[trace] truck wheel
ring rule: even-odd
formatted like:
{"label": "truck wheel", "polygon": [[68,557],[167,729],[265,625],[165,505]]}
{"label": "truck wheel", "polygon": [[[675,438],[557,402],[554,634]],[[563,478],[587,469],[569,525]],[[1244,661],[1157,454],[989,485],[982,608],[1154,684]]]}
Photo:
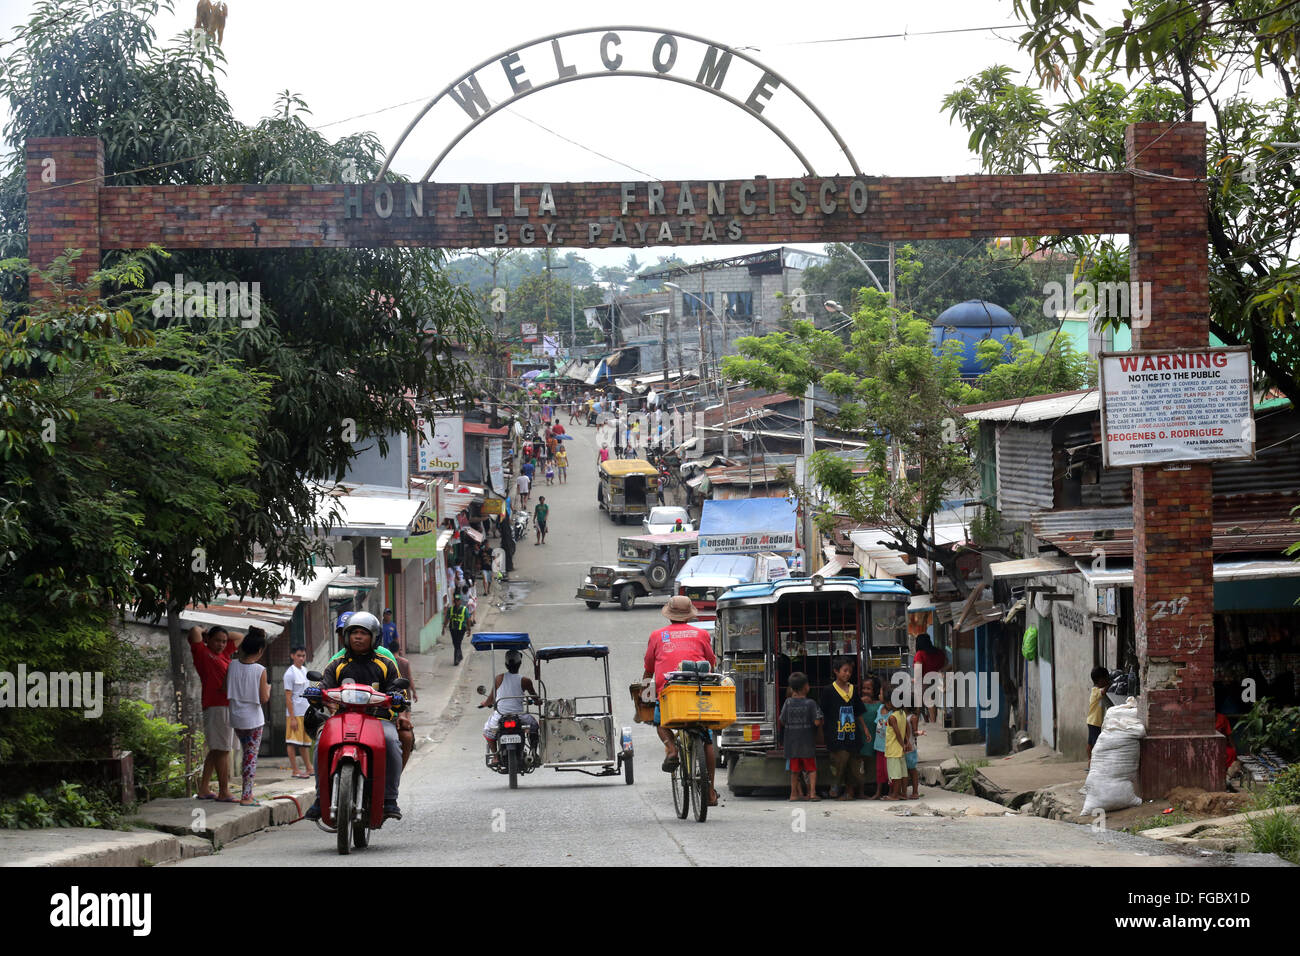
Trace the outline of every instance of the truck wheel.
{"label": "truck wheel", "polygon": [[635,586],[630,584],[624,586],[619,593],[619,605],[622,610],[626,611],[631,610],[634,605],[636,597],[636,591]]}
{"label": "truck wheel", "polygon": [[662,590],[668,586],[670,579],[670,575],[668,566],[662,562],[657,561],[652,563],[647,567],[646,574],[647,581],[654,590]]}
{"label": "truck wheel", "polygon": [[585,603],[588,609],[599,609],[601,602],[588,600]]}

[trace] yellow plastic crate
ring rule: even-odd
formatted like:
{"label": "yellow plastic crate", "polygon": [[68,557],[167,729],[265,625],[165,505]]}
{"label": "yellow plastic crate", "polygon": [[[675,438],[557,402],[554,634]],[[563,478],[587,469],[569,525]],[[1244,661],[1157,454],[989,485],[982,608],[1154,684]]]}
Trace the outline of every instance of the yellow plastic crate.
{"label": "yellow plastic crate", "polygon": [[664,687],[659,699],[661,715],[660,722],[663,727],[677,727],[690,724],[701,724],[716,730],[729,726],[736,721],[735,687],[731,685],[697,685],[693,683],[667,683]]}

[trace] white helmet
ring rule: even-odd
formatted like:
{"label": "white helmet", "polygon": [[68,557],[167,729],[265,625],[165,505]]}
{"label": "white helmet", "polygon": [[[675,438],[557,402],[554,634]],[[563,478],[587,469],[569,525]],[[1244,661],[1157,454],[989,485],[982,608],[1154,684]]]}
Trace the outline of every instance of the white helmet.
{"label": "white helmet", "polygon": [[380,623],[372,613],[362,611],[352,614],[345,624],[343,637],[345,641],[353,628],[364,628],[371,636],[371,650],[375,647],[375,642],[382,630]]}

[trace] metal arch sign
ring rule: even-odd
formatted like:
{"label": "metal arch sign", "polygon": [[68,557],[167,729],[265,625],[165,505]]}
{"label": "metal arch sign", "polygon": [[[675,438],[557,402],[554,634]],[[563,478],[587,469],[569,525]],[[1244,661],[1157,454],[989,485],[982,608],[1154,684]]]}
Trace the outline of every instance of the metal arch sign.
{"label": "metal arch sign", "polygon": [[[485,60],[457,78],[425,104],[392,146],[376,179],[381,179],[416,126],[440,103],[454,103],[470,120],[429,165],[420,180],[428,182],[441,162],[458,143],[484,120],[531,94],[579,80],[620,76],[659,79],[686,85],[723,99],[761,122],[793,152],[809,175],[818,175],[793,138],[764,114],[769,101],[784,88],[812,113],[848,161],[853,172],[860,176],[862,172],[843,138],[810,99],[777,72],[742,51],[691,33],[640,26],[614,26],[578,29],[551,34],[511,48]],[[639,36],[647,46],[636,59],[625,35]],[[502,95],[494,99],[486,85],[494,83]],[[732,70],[737,62],[746,64],[749,69]],[[700,49],[685,51],[683,41]]]}

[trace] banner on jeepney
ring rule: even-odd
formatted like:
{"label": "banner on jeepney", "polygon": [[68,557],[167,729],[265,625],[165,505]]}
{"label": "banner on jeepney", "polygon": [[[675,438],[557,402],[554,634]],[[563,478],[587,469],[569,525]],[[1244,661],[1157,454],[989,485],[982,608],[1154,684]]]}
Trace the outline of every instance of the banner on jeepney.
{"label": "banner on jeepney", "polygon": [[698,549],[700,554],[741,554],[767,551],[788,552],[796,549],[796,537],[794,532],[771,532],[724,534],[698,534]]}

